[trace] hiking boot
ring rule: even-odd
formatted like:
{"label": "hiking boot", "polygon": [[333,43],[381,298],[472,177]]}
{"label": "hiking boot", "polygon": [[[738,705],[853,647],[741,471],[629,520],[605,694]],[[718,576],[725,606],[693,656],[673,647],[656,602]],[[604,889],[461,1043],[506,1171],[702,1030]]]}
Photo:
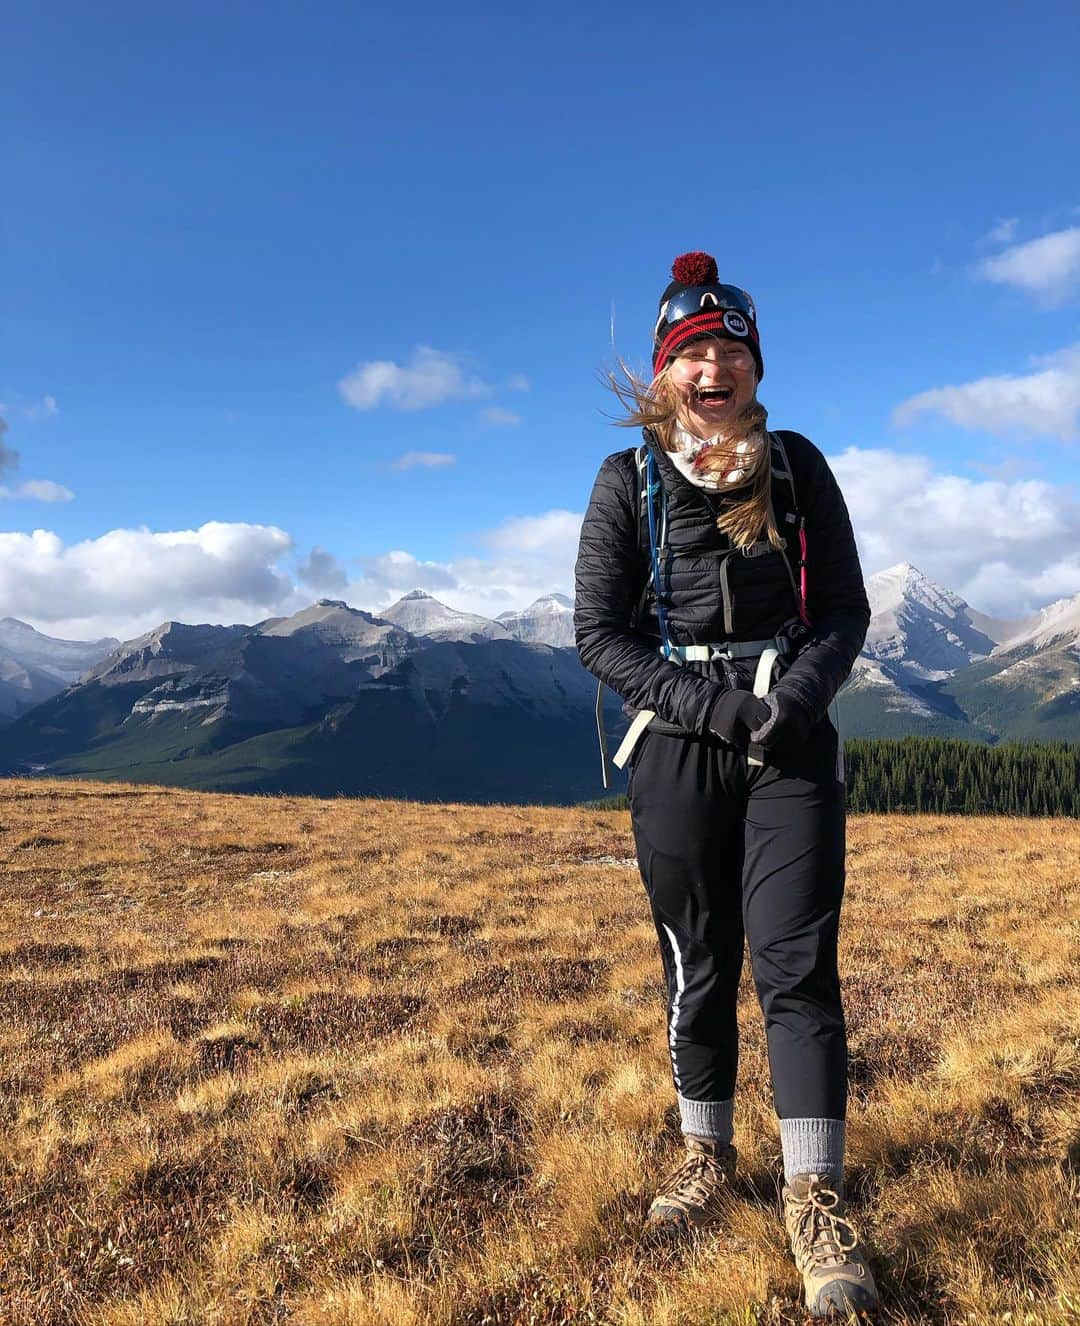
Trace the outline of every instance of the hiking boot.
{"label": "hiking boot", "polygon": [[830,1175],[796,1175],[783,1189],[783,1215],[796,1264],[803,1277],[806,1305],[812,1317],[827,1317],[833,1312],[845,1317],[875,1310],[880,1304],[873,1277],[860,1248],[858,1236],[846,1215],[845,1201],[831,1184]]}
{"label": "hiking boot", "polygon": [[685,1135],[686,1155],[665,1179],[647,1214],[644,1227],[646,1234],[679,1238],[716,1223],[722,1217],[734,1178],[737,1152],[733,1145],[725,1145],[715,1140]]}

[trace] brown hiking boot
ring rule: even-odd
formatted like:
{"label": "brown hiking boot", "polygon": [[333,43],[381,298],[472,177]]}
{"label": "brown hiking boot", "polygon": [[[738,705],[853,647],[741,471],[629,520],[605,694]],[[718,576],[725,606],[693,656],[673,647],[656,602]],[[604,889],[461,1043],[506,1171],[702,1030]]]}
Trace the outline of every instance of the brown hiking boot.
{"label": "brown hiking boot", "polygon": [[858,1235],[847,1218],[844,1200],[832,1186],[829,1175],[796,1175],[783,1189],[783,1215],[796,1264],[803,1276],[806,1306],[813,1317],[828,1317],[832,1312],[848,1318],[874,1311],[880,1303],[872,1274],[858,1245]]}
{"label": "brown hiking boot", "polygon": [[714,1140],[685,1135],[686,1155],[665,1179],[647,1214],[644,1227],[647,1236],[684,1237],[694,1230],[716,1224],[722,1216],[734,1178],[737,1152],[733,1145],[726,1146]]}

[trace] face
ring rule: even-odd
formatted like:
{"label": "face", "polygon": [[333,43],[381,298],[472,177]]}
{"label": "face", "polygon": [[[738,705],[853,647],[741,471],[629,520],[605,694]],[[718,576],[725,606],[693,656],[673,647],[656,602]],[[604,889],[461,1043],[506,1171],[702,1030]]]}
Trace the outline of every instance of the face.
{"label": "face", "polygon": [[738,417],[754,398],[757,382],[755,359],[748,347],[732,340],[710,337],[693,341],[683,347],[670,363],[669,378],[679,395],[679,420],[690,432],[701,438],[711,438]]}

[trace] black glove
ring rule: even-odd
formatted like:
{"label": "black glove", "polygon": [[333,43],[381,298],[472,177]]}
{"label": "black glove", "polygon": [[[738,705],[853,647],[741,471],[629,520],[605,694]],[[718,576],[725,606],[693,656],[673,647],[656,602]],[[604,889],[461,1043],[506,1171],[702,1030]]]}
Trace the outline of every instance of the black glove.
{"label": "black glove", "polygon": [[712,732],[726,741],[740,747],[745,746],[750,737],[750,729],[759,727],[769,719],[771,712],[762,700],[749,691],[736,689],[727,691],[715,702],[709,717],[709,727]]}
{"label": "black glove", "polygon": [[811,714],[802,703],[783,690],[770,691],[759,703],[764,712],[750,732],[750,741],[767,749],[793,751],[803,746],[809,737],[814,720]]}

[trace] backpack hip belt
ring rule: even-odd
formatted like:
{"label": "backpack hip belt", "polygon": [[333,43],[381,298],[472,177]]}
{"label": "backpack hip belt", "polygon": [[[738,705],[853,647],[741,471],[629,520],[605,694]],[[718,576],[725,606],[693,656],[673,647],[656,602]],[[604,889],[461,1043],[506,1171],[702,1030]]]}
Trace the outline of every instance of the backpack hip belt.
{"label": "backpack hip belt", "polygon": [[[693,662],[733,661],[758,658],[754,684],[754,694],[761,697],[770,689],[775,662],[793,651],[794,643],[788,635],[781,632],[767,640],[747,641],[728,641],[679,645],[669,644],[665,657],[678,664]],[[641,709],[632,721],[617,751],[611,758],[615,767],[623,768],[639,738],[656,716],[655,711]],[[751,747],[749,751],[750,762],[755,764],[763,763],[757,747]],[[657,649],[664,656],[663,645]]]}

